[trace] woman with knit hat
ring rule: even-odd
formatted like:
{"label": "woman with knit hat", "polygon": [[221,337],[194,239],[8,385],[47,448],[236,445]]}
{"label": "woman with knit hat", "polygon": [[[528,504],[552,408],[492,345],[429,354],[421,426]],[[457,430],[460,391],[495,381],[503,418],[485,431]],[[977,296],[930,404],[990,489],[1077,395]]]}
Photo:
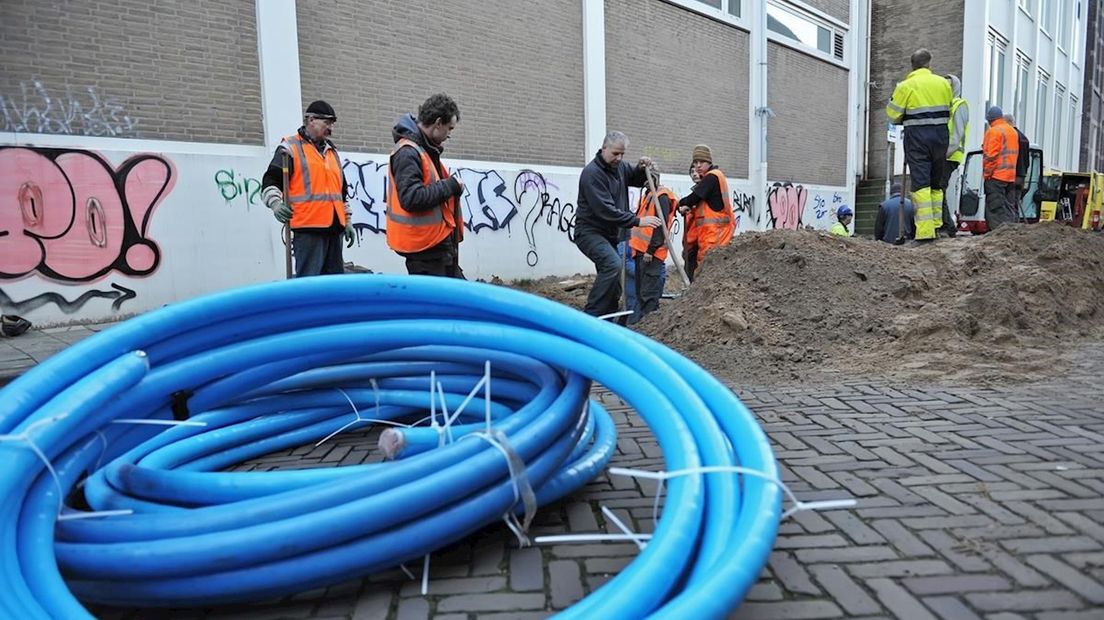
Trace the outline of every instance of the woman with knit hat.
{"label": "woman with knit hat", "polygon": [[692,228],[687,230],[686,237],[697,244],[696,261],[699,267],[705,256],[711,249],[728,244],[735,232],[735,220],[731,196],[725,175],[713,162],[712,152],[709,146],[701,144],[694,147],[692,153],[692,166],[702,179],[691,189],[691,194],[681,199],[678,204],[682,213],[692,212]]}

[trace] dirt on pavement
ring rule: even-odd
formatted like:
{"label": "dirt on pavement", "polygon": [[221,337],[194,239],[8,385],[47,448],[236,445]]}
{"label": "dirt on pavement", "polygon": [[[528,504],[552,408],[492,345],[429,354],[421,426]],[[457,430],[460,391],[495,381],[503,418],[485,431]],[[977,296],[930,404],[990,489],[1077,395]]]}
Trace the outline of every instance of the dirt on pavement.
{"label": "dirt on pavement", "polygon": [[[714,251],[703,264],[693,285],[680,298],[663,301],[660,310],[639,323],[640,331],[684,353],[731,385],[878,378],[918,381],[993,383],[1029,380],[1066,372],[1077,344],[1104,340],[1104,235],[1045,223],[1007,226],[982,237],[961,236],[918,246],[896,246],[859,238],[835,238],[823,232],[782,230],[739,234],[729,246]],[[578,276],[522,283],[521,288],[580,308],[591,279]]]}

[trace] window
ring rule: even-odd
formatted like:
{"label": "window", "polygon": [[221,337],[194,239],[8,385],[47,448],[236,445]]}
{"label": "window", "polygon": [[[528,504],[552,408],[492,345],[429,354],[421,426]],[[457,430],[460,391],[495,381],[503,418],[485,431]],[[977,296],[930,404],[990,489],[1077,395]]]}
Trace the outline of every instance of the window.
{"label": "window", "polygon": [[1078,102],[1078,98],[1071,95],[1069,110],[1070,111],[1068,127],[1068,143],[1070,169],[1077,169],[1079,166],[1078,158],[1079,154],[1075,137],[1077,126],[1081,123],[1077,113]]}
{"label": "window", "polygon": [[1057,23],[1058,29],[1058,36],[1057,40],[1060,47],[1069,50],[1070,19],[1068,13],[1068,4],[1069,0],[1056,0]]}
{"label": "window", "polygon": [[727,0],[728,7],[727,8],[727,12],[731,15],[737,17],[741,17],[741,6],[742,0]]}
{"label": "window", "polygon": [[1036,4],[1036,0],[1018,0],[1017,5],[1023,10],[1031,17],[1034,18],[1035,16]]}
{"label": "window", "polygon": [[844,43],[843,32],[795,7],[776,4],[767,4],[767,30],[821,52],[838,60],[844,60]]}
{"label": "window", "polygon": [[1006,62],[1006,50],[1007,42],[997,36],[995,32],[990,31],[987,43],[987,59],[989,67],[989,85],[986,109],[992,105],[1004,107],[1005,66]]}
{"label": "window", "polygon": [[1044,138],[1046,123],[1046,113],[1048,97],[1049,97],[1048,88],[1050,76],[1044,72],[1040,72],[1038,76],[1038,84],[1036,102],[1036,115],[1034,131],[1035,137],[1040,146],[1044,146]]}
{"label": "window", "polygon": [[1014,104],[1014,116],[1022,128],[1026,125],[1028,119],[1027,116],[1028,94],[1030,89],[1029,80],[1029,75],[1030,59],[1017,50],[1016,59],[1016,69]]}
{"label": "window", "polygon": [[1071,59],[1074,64],[1078,66],[1082,64],[1081,40],[1080,33],[1082,32],[1081,25],[1081,13],[1083,0],[1074,0],[1074,25],[1072,31],[1072,42]]}
{"label": "window", "polygon": [[1048,33],[1053,32],[1054,11],[1053,0],[1041,0],[1040,21],[1043,30]]}
{"label": "window", "polygon": [[1056,161],[1061,159],[1062,127],[1064,110],[1065,88],[1062,84],[1056,83],[1054,103],[1054,131],[1053,135],[1054,139],[1051,145],[1051,149],[1055,154]]}

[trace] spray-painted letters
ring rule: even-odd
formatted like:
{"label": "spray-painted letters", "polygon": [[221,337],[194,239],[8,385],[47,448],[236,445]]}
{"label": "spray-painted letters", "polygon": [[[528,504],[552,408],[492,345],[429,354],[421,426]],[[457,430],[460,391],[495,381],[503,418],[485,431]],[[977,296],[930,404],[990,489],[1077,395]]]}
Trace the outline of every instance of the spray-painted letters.
{"label": "spray-painted letters", "polygon": [[97,136],[134,137],[137,121],[126,114],[121,106],[110,98],[102,98],[94,86],[85,87],[83,95],[66,86],[63,96],[53,95],[40,81],[36,80],[30,85],[22,83],[18,94],[0,94],[0,117],[3,121],[3,130],[9,132],[84,135]]}
{"label": "spray-painted letters", "polygon": [[11,208],[0,208],[0,279],[18,279],[35,272],[56,280],[88,283],[112,271],[132,276],[145,276],[156,270],[160,260],[160,249],[148,235],[152,214],[158,203],[172,190],[176,176],[172,163],[157,154],[136,154],[115,168],[99,155],[88,151],[67,149],[0,147],[0,195],[12,199]]}

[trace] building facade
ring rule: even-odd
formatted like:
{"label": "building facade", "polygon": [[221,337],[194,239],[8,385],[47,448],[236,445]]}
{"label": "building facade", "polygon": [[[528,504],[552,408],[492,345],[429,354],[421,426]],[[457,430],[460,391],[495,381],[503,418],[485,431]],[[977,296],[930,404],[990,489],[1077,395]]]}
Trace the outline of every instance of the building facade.
{"label": "building facade", "polygon": [[0,307],[41,324],[109,318],[219,289],[282,277],[284,251],[278,226],[259,199],[260,180],[277,142],[300,126],[305,105],[318,98],[333,104],[339,118],[333,137],[343,159],[358,240],[345,259],[380,272],[404,272],[402,260],[385,246],[385,199],[392,124],[435,92],[448,92],[459,104],[462,118],[445,151],[445,161],[466,183],[462,204],[469,229],[460,260],[469,277],[515,279],[588,272],[592,267],[572,243],[578,174],[611,129],[629,135],[628,159],[647,155],[658,162],[666,183],[685,196],[692,146],[706,142],[729,179],[741,231],[805,227],[828,229],[840,205],[850,204],[862,161],[866,0],[554,0],[543,4],[468,0],[451,3],[339,0],[250,0],[200,1],[78,0],[49,4],[12,0],[0,4],[0,186]]}
{"label": "building facade", "polygon": [[[951,0],[940,2],[938,10],[905,0],[872,0],[871,19],[874,29],[871,36],[870,143],[866,172],[868,178],[885,178],[887,148],[885,143],[886,119],[880,108],[889,100],[895,84],[909,72],[909,54],[922,46],[933,52],[932,71],[941,74],[952,73],[961,76],[964,98],[969,102],[971,119],[966,150],[980,149],[985,127],[984,114],[990,105],[999,105],[1005,113],[1013,114],[1019,127],[1034,145],[1043,149],[1045,166],[1062,170],[1076,170],[1080,164],[1083,94],[1087,66],[1085,52],[1088,1],[1082,0]],[[898,173],[901,159],[899,151],[895,160]]]}
{"label": "building facade", "polygon": [[1086,5],[1086,19],[1087,29],[1084,66],[1086,70],[1083,89],[1082,104],[1080,152],[1080,171],[1104,171],[1104,7],[1101,0],[1082,0],[1082,4]]}

